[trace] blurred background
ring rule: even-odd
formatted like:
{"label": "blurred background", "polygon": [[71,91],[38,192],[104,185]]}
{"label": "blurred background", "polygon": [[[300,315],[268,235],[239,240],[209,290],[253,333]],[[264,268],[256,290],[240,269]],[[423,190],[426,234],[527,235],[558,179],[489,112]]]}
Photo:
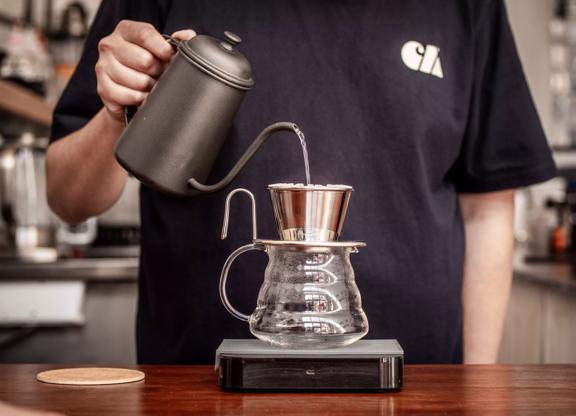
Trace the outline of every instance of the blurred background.
{"label": "blurred background", "polygon": [[[106,214],[74,227],[61,223],[48,209],[45,197],[44,157],[50,126],[52,109],[80,57],[85,35],[101,0],[0,0],[0,363],[69,363],[126,364],[135,362],[134,321],[136,302],[139,229],[137,181],[131,180],[117,204]],[[560,171],[559,177],[544,184],[517,192],[516,246],[513,288],[499,360],[503,363],[576,363],[576,195],[576,0],[507,0],[510,19],[529,84]]]}

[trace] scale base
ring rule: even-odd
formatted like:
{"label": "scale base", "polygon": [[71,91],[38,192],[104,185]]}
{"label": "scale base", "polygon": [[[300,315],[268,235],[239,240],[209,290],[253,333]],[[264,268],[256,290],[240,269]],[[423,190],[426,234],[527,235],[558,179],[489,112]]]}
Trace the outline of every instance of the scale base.
{"label": "scale base", "polygon": [[216,352],[216,367],[220,388],[229,391],[366,391],[380,392],[398,390],[402,387],[404,352],[396,340],[361,340],[349,346],[330,349],[287,349],[271,346],[261,341],[253,339],[227,339],[222,342]]}

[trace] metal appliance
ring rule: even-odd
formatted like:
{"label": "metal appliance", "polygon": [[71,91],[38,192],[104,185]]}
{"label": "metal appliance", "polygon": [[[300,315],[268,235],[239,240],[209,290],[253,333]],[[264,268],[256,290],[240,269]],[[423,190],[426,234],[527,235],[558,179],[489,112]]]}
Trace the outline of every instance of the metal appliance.
{"label": "metal appliance", "polygon": [[19,139],[7,140],[0,145],[0,196],[2,217],[7,227],[8,246],[5,254],[10,257],[16,257],[22,260],[31,261],[54,261],[57,257],[55,220],[48,206],[46,196],[45,159],[45,153],[48,143],[47,139],[37,138],[29,133],[24,133]]}
{"label": "metal appliance", "polygon": [[287,349],[271,346],[258,340],[249,340],[227,339],[222,342],[216,352],[216,367],[220,389],[231,391],[363,391],[383,392],[398,390],[403,387],[403,370],[404,356],[402,348],[396,340],[362,340],[350,346],[325,350],[307,349]]}

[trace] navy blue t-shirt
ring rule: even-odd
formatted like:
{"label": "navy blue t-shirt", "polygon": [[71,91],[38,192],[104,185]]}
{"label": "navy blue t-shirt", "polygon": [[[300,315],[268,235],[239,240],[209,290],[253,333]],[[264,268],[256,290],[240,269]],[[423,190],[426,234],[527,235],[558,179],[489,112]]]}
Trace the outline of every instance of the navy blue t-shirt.
{"label": "navy blue t-shirt", "polygon": [[[488,192],[528,185],[554,177],[555,168],[522,71],[502,0],[293,0],[289,1],[185,0],[104,0],[90,32],[83,57],[55,112],[52,135],[55,140],[81,127],[103,106],[96,92],[97,40],[111,33],[120,19],[149,21],[163,34],[186,28],[217,37],[229,29],[245,39],[239,47],[252,63],[255,88],[248,92],[208,182],[220,180],[264,126],[279,121],[295,121],[307,135],[313,183],[349,183],[355,188],[341,239],[367,241],[367,247],[351,258],[370,325],[369,338],[398,338],[410,363],[460,362],[462,358],[462,318],[461,291],[463,278],[464,232],[457,196],[459,192]],[[220,303],[217,281],[224,261],[233,250],[251,240],[249,204],[240,197],[233,205],[229,240],[219,240],[226,192],[185,199],[169,196],[141,186],[142,243],[137,328],[138,360],[142,363],[208,363],[214,360],[214,351],[223,338],[251,337],[247,324],[231,317]],[[277,238],[266,186],[271,183],[304,181],[301,149],[294,135],[285,132],[269,140],[232,185],[251,189],[258,197],[260,237]],[[247,253],[234,264],[228,286],[232,302],[243,312],[253,311],[267,259],[264,253]]]}

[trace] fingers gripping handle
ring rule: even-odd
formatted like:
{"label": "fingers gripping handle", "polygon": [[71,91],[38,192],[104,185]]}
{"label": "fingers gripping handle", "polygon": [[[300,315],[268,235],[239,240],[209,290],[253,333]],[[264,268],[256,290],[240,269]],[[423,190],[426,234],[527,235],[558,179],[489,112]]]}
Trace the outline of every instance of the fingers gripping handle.
{"label": "fingers gripping handle", "polygon": [[[128,125],[138,110],[138,106],[134,105],[129,105],[124,107],[124,120],[126,125]],[[161,34],[166,40],[174,49],[175,51],[178,47],[179,43],[180,43],[178,39],[174,38],[169,35],[165,34]]]}
{"label": "fingers gripping handle", "polygon": [[167,42],[175,49],[177,49],[180,43],[179,39],[178,39],[166,34],[162,34],[162,35]]}
{"label": "fingers gripping handle", "polygon": [[229,300],[227,296],[226,288],[226,284],[229,270],[232,264],[236,258],[245,252],[252,250],[262,250],[253,244],[248,244],[237,249],[229,256],[224,265],[221,273],[219,289],[220,295],[221,300],[227,311],[235,317],[243,321],[249,321],[250,316],[242,313],[233,307]]}

